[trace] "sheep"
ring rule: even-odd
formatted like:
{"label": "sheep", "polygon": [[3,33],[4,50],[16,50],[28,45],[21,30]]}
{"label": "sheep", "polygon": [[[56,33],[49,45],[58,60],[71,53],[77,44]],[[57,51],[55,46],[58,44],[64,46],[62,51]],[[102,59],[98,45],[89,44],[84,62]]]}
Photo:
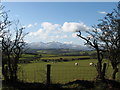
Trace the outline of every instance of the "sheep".
{"label": "sheep", "polygon": [[75,66],[78,66],[78,63],[75,63]]}
{"label": "sheep", "polygon": [[90,65],[88,66],[97,66],[92,62],[88,64]]}

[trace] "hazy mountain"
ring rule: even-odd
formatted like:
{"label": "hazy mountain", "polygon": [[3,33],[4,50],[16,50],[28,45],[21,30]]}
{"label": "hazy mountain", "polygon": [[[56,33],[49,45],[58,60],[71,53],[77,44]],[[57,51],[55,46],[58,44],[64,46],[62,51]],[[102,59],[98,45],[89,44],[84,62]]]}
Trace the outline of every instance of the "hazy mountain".
{"label": "hazy mountain", "polygon": [[78,45],[74,44],[68,44],[57,42],[50,42],[46,43],[40,42],[35,42],[31,43],[28,43],[28,47],[32,49],[70,49],[83,50],[89,50],[89,48],[85,46]]}

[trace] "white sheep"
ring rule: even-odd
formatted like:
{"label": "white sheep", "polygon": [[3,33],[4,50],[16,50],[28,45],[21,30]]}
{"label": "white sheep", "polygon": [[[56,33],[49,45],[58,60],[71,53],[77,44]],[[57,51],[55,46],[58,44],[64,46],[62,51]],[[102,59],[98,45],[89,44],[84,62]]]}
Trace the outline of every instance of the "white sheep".
{"label": "white sheep", "polygon": [[75,66],[78,66],[78,63],[75,63]]}
{"label": "white sheep", "polygon": [[96,65],[92,62],[88,64],[90,65],[88,66],[94,66]]}

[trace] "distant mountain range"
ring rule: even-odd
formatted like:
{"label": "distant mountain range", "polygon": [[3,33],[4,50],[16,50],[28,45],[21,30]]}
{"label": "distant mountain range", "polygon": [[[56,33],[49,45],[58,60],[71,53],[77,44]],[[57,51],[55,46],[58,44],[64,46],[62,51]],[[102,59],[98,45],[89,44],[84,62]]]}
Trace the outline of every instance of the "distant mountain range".
{"label": "distant mountain range", "polygon": [[38,42],[28,43],[28,47],[32,49],[69,49],[82,50],[89,50],[91,49],[85,46],[78,45],[74,44],[67,44],[59,42],[53,42],[55,41],[51,42],[45,43],[42,42]]}

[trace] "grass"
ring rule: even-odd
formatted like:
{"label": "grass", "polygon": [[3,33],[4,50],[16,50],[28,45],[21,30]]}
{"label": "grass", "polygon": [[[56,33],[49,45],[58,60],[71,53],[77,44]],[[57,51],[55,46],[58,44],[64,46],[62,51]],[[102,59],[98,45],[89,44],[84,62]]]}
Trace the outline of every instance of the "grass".
{"label": "grass", "polygon": [[60,55],[47,54],[41,54],[42,57],[56,57]]}
{"label": "grass", "polygon": [[[90,67],[89,69],[89,62],[91,61],[87,60],[85,61],[87,62],[83,61],[85,62],[81,61],[67,62],[55,64],[52,65],[53,69],[52,67],[53,71],[52,69],[52,81],[54,82],[63,83],[67,83],[67,82],[79,79],[82,80],[93,80],[94,79],[96,75],[95,68],[94,67]],[[74,63],[77,62],[80,64],[77,66],[75,66]]]}
{"label": "grass", "polygon": [[[89,63],[92,62],[96,63],[98,61],[94,59],[90,59],[88,60],[80,60],[65,62],[58,62],[54,63],[50,62],[49,63],[45,62],[37,63],[24,64],[20,64],[19,67],[22,67],[19,70],[18,75],[20,80],[22,80],[26,82],[45,82],[46,80],[46,66],[47,64],[51,64],[51,81],[54,83],[65,83],[79,79],[80,80],[94,80],[96,76],[97,73],[95,67],[91,67],[90,68]],[[109,67],[107,69],[107,76],[109,79],[110,75],[109,73],[111,72],[111,67],[109,64]],[[75,61],[76,62],[80,65],[76,66],[74,65]]]}
{"label": "grass", "polygon": [[30,57],[34,57],[36,55],[28,54],[22,54],[22,57],[26,58]]}

